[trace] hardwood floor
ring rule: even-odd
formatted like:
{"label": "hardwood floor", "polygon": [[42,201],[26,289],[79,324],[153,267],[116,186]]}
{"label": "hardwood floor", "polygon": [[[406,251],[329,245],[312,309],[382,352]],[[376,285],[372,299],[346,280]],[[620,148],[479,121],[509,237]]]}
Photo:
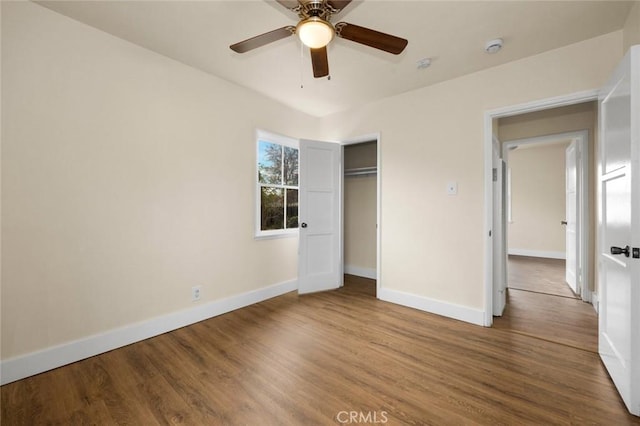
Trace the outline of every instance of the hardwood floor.
{"label": "hardwood floor", "polygon": [[480,327],[376,300],[374,281],[349,279],[341,290],[302,296],[291,293],[2,387],[2,425],[82,424],[297,425],[344,424],[350,419],[388,425],[515,424],[640,424],[640,420],[628,414],[596,354],[501,329]]}
{"label": "hardwood floor", "polygon": [[598,319],[593,306],[578,299],[566,283],[564,276],[564,260],[536,258],[520,256],[509,256],[509,277],[507,303],[503,316],[494,318],[494,327],[543,339],[596,353],[598,349]]}
{"label": "hardwood floor", "polygon": [[559,259],[536,258],[525,256],[516,256],[510,255],[508,261],[508,287],[512,289],[522,290],[546,294],[575,298],[577,297],[566,283],[565,276],[565,272],[566,264],[565,260]]}

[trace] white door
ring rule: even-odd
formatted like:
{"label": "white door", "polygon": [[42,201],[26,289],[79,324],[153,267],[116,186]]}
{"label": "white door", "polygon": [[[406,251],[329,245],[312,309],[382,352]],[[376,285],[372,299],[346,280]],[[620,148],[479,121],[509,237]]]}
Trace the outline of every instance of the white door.
{"label": "white door", "polygon": [[627,54],[600,95],[599,108],[601,136],[600,168],[599,179],[600,183],[599,270],[599,353],[624,402],[631,413],[640,416],[640,248],[640,152],[640,46],[634,46]]}
{"label": "white door", "polygon": [[342,174],[341,157],[341,145],[336,143],[302,140],[300,145],[299,219],[300,223],[299,236],[299,261],[298,272],[299,276],[298,291],[302,294],[338,288],[342,283],[342,266],[340,245],[341,239],[341,207],[340,178]]}
{"label": "white door", "polygon": [[566,192],[565,196],[566,202],[565,224],[566,242],[566,281],[575,294],[580,295],[580,291],[577,278],[578,262],[577,248],[578,250],[577,215],[578,208],[577,201],[577,183],[578,179],[577,168],[577,143],[574,139],[566,150],[566,173],[565,188]]}
{"label": "white door", "polygon": [[506,303],[506,286],[507,282],[506,275],[506,202],[506,181],[505,177],[506,173],[506,165],[501,156],[500,142],[494,138],[493,159],[493,204],[494,213],[493,230],[493,269],[494,273],[493,278],[493,316],[502,316]]}

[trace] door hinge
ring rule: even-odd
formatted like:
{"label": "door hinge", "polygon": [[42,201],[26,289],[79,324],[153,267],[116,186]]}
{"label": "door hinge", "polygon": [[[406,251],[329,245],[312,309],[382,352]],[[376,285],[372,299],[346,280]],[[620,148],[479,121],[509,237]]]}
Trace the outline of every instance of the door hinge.
{"label": "door hinge", "polygon": [[498,172],[497,168],[493,168],[492,171],[492,176],[493,182],[497,182],[498,180]]}

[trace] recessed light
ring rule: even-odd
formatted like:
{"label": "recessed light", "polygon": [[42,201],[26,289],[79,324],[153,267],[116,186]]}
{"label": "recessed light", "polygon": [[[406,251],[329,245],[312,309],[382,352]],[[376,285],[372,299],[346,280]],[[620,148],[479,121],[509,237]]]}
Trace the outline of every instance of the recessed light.
{"label": "recessed light", "polygon": [[417,61],[416,64],[417,69],[424,69],[428,68],[431,64],[431,58],[424,58]]}
{"label": "recessed light", "polygon": [[496,39],[488,41],[485,45],[485,51],[490,54],[492,54],[496,53],[501,50],[501,49],[503,45],[503,39],[499,38]]}

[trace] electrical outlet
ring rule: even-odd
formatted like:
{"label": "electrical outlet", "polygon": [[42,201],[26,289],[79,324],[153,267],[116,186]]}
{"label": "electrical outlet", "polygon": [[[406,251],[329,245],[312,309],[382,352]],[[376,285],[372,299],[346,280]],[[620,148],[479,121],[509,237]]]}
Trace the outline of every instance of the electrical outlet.
{"label": "electrical outlet", "polygon": [[192,288],[192,301],[197,301],[201,298],[201,294],[202,286],[195,286],[193,287]]}

